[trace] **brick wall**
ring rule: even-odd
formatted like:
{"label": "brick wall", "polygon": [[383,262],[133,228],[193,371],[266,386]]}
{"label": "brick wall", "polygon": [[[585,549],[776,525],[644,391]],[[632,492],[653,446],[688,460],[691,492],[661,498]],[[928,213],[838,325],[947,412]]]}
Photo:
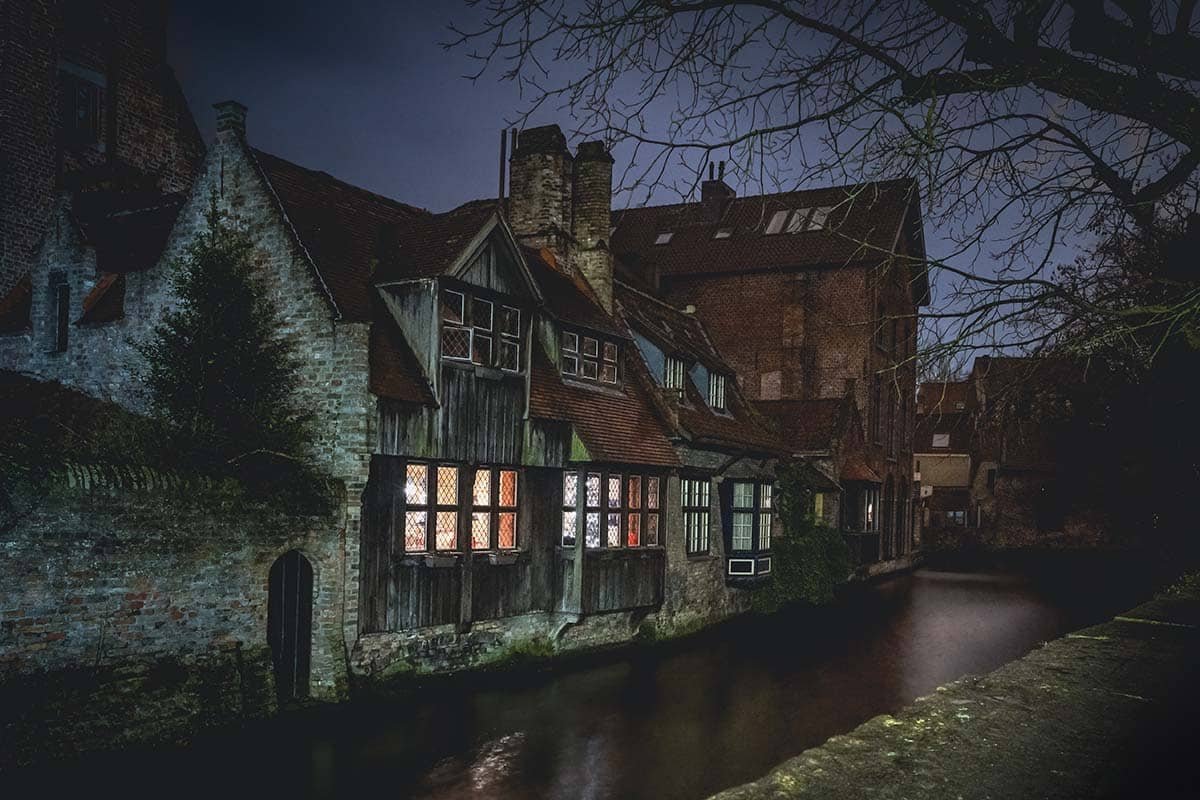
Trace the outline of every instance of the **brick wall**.
{"label": "brick wall", "polygon": [[14,527],[0,533],[0,691],[9,699],[0,711],[1,761],[32,759],[34,749],[47,748],[42,756],[188,735],[197,728],[273,711],[275,701],[266,631],[269,570],[276,559],[288,550],[299,549],[314,570],[312,694],[331,700],[347,690],[341,627],[343,545],[340,520],[288,517],[233,499],[208,486],[147,491],[93,480],[85,487],[61,484]]}
{"label": "brick wall", "polygon": [[[5,0],[0,12],[0,147],[0,295],[33,267],[37,245],[54,224],[53,207],[59,173],[120,162],[152,177],[164,191],[186,191],[202,159],[204,146],[173,74],[165,61],[167,3],[123,0],[71,4],[72,16],[64,17],[67,4],[50,0]],[[60,148],[62,67],[63,61],[102,78],[105,83],[102,140],[94,145]]]}

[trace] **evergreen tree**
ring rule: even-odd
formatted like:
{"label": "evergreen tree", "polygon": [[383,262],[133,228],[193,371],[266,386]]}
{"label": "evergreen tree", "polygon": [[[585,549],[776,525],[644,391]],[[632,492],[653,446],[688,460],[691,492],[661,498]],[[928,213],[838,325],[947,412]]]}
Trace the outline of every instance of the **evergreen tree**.
{"label": "evergreen tree", "polygon": [[152,409],[174,434],[173,446],[184,465],[208,475],[235,477],[251,488],[278,497],[282,491],[294,499],[315,493],[320,482],[306,460],[312,414],[299,409],[293,400],[298,381],[293,342],[278,334],[278,319],[263,284],[254,276],[255,254],[252,242],[219,212],[214,195],[207,216],[207,229],[199,233],[175,267],[174,286],[179,306],[165,315],[142,350],[146,363],[145,379]]}

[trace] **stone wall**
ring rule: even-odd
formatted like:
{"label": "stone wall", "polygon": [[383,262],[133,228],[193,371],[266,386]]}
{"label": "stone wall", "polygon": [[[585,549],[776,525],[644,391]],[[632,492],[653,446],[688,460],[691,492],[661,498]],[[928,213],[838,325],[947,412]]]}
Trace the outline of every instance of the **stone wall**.
{"label": "stone wall", "polygon": [[269,572],[277,557],[298,549],[312,565],[314,574],[311,691],[318,698],[337,699],[347,691],[342,625],[345,520],[287,517],[247,503],[216,487],[178,488],[157,492],[100,485],[82,487],[56,484],[47,498],[0,538],[0,685],[10,701],[0,705],[4,744],[0,750],[11,758],[26,760],[35,744],[57,754],[151,739],[183,737],[197,728],[272,711],[275,705],[266,633]]}

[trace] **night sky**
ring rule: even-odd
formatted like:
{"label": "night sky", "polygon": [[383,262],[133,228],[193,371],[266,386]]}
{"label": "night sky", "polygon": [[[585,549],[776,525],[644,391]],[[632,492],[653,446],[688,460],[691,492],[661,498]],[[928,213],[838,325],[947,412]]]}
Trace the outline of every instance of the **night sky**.
{"label": "night sky", "polygon": [[[529,106],[514,83],[502,81],[496,69],[475,82],[464,76],[478,68],[463,48],[447,51],[440,44],[450,39],[449,22],[468,29],[483,13],[460,2],[423,2],[375,0],[311,3],[276,0],[175,0],[167,52],[206,141],[211,141],[214,125],[212,103],[231,98],[249,106],[248,138],[255,147],[412,205],[442,212],[470,199],[494,196],[498,187],[499,131]],[[530,124],[558,123],[570,135],[572,122],[566,110],[545,109]],[[926,223],[927,244],[931,258],[943,251],[938,231]],[[652,202],[678,202],[679,196],[664,188],[655,192]],[[632,202],[627,195],[614,198],[615,207],[645,203],[644,189]],[[615,152],[618,176],[631,151],[619,146]],[[935,306],[940,293],[934,272]]]}
{"label": "night sky", "polygon": [[[468,200],[497,193],[499,132],[522,106],[516,86],[490,74],[475,84],[464,76],[474,68],[465,50],[443,50],[451,18],[464,25],[473,12],[462,3],[389,2],[373,0],[333,3],[286,2],[282,0],[175,0],[167,55],[177,74],[206,141],[211,141],[214,124],[211,103],[232,98],[249,106],[248,139],[259,148],[399,200],[436,211],[446,210]],[[547,113],[538,123],[557,122],[568,130],[570,122]]]}

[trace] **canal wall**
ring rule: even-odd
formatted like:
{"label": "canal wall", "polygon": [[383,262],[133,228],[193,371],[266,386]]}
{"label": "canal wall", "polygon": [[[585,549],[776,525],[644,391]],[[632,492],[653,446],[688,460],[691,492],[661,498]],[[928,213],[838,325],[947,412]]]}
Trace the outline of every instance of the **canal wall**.
{"label": "canal wall", "polygon": [[1200,658],[1200,582],[1188,585],[1098,625],[1066,635],[989,674],[969,677],[941,687],[896,714],[879,716],[787,761],[760,780],[719,793],[713,800],[788,800],[802,798],[1028,798],[1123,797],[1150,794],[1159,797],[1192,796],[1194,775],[1190,765],[1199,739],[1194,720],[1200,709],[1200,691],[1195,684],[1195,668]]}
{"label": "canal wall", "polygon": [[53,484],[49,494],[0,535],[0,767],[143,742],[187,740],[197,730],[273,713],[276,703],[271,653],[267,644],[268,578],[273,563],[283,553],[298,549],[312,564],[314,576],[312,692],[330,700],[346,694],[346,660],[342,638],[343,528],[335,519],[286,517],[211,486],[175,485],[161,476],[115,478],[88,471],[77,471]]}

